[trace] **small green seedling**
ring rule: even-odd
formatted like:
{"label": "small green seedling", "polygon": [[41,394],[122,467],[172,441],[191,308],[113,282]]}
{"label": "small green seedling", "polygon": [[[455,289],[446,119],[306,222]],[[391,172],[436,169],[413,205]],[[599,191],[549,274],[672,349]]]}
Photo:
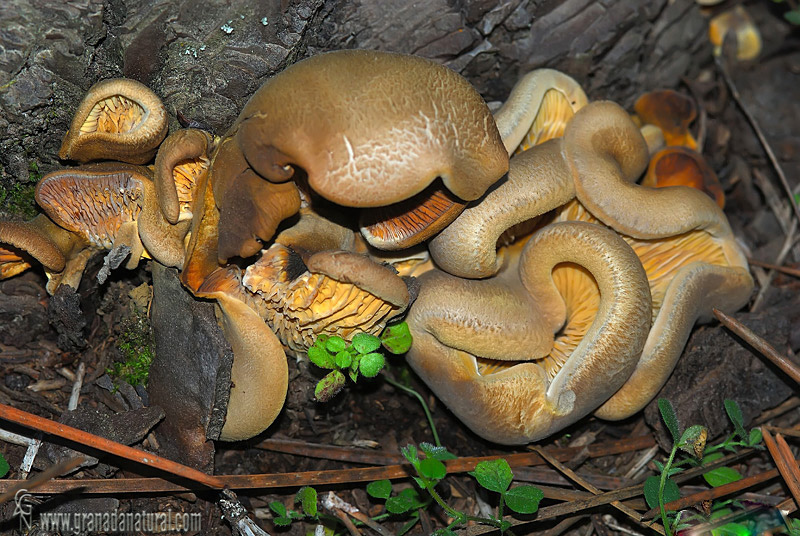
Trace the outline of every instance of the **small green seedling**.
{"label": "small green seedling", "polygon": [[402,453],[418,474],[413,479],[419,489],[407,488],[395,495],[391,496],[392,486],[388,480],[374,482],[367,486],[367,492],[375,498],[386,499],[386,510],[392,514],[408,514],[412,516],[411,523],[403,527],[400,534],[408,531],[419,518],[418,511],[435,502],[453,519],[446,528],[435,531],[434,536],[455,536],[454,528],[472,521],[489,525],[499,529],[504,534],[510,534],[511,523],[503,518],[503,513],[506,506],[516,513],[523,514],[531,514],[536,512],[543,495],[542,491],[533,486],[523,485],[511,488],[513,474],[506,460],[501,459],[479,462],[471,474],[484,489],[499,493],[499,503],[497,516],[483,517],[470,516],[453,508],[444,501],[435,488],[438,483],[445,478],[447,471],[444,461],[457,458],[443,447],[422,443],[418,448],[411,444],[402,449]]}
{"label": "small green seedling", "polygon": [[332,371],[319,381],[315,389],[315,396],[318,401],[326,402],[333,398],[346,384],[346,374],[355,383],[360,375],[370,378],[376,376],[385,367],[385,358],[379,351],[381,347],[394,354],[405,353],[411,346],[411,337],[407,324],[403,322],[386,328],[380,338],[366,333],[357,333],[349,344],[342,337],[336,336],[320,335],[308,351],[309,360],[321,368]]}
{"label": "small green seedling", "polygon": [[273,522],[276,526],[283,527],[290,525],[293,521],[302,520],[316,521],[319,517],[317,502],[317,492],[313,487],[305,486],[300,489],[295,496],[294,501],[295,504],[300,503],[300,511],[287,509],[283,503],[276,501],[269,503],[269,507],[273,514]]}
{"label": "small green seedling", "polygon": [[[698,425],[691,426],[682,432],[675,410],[669,400],[662,398],[657,402],[663,420],[673,440],[673,445],[666,464],[655,462],[660,475],[648,477],[644,485],[644,496],[650,508],[659,508],[666,536],[671,536],[672,532],[687,527],[682,521],[682,512],[665,511],[664,505],[680,498],[680,490],[677,484],[671,477],[682,471],[681,465],[700,466],[710,463],[723,457],[722,451],[736,452],[737,447],[760,448],[762,437],[760,430],[755,428],[748,432],[744,429],[742,412],[738,404],[733,400],[725,399],[724,406],[727,414],[734,426],[734,432],[718,445],[706,446],[708,431],[704,426]],[[741,479],[742,475],[735,469],[723,466],[708,471],[702,476],[711,487],[718,487]],[[680,449],[691,456],[676,461],[675,457]]]}

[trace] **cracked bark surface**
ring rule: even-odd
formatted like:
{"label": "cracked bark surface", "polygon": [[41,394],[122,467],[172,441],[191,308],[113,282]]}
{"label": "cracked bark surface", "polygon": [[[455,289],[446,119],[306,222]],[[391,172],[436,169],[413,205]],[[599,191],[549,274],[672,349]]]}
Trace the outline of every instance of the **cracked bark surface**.
{"label": "cracked bark surface", "polygon": [[329,49],[366,48],[419,54],[441,62],[466,76],[488,100],[503,100],[520,74],[542,65],[566,71],[583,84],[591,98],[611,98],[629,107],[636,94],[657,87],[672,87],[698,67],[690,59],[707,45],[705,20],[692,0],[629,2],[625,0],[524,1],[520,0],[434,0],[410,3],[405,0],[245,0],[233,3],[225,0],[6,0],[0,4],[0,177],[0,187],[36,182],[33,163],[42,174],[63,166],[56,157],[60,141],[83,94],[97,80],[125,75],[147,84],[164,100],[175,127],[177,111],[222,133],[230,125],[249,96],[270,76],[297,60]]}

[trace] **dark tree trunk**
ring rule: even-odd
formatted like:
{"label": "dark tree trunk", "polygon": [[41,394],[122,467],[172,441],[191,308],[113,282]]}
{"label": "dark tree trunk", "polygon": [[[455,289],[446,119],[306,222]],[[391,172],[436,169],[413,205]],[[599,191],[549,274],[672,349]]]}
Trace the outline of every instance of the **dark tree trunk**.
{"label": "dark tree trunk", "polygon": [[179,111],[221,133],[230,125],[247,99],[268,77],[299,59],[328,49],[367,48],[418,54],[440,61],[466,76],[488,100],[503,100],[521,73],[544,65],[568,72],[583,84],[591,98],[610,98],[628,106],[636,94],[655,87],[672,87],[696,65],[690,59],[707,45],[705,21],[692,0],[633,2],[626,0],[507,1],[489,0],[314,0],[280,1],[246,0],[239,2],[220,0],[6,0],[0,6],[0,189],[34,182],[37,171],[46,173],[63,165],[57,159],[58,148],[77,105],[87,89],[99,79],[127,76],[151,86],[163,99],[173,117]]}

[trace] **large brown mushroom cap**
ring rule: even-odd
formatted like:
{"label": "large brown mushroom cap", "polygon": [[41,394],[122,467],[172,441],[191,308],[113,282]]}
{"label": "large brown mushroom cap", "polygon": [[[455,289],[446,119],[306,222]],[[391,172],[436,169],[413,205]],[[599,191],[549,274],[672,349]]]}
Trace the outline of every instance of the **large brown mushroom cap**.
{"label": "large brown mushroom cap", "polygon": [[166,110],[160,100],[149,88],[138,82],[128,79],[112,79],[100,82],[92,86],[76,111],[70,128],[64,138],[59,154],[59,158],[84,162],[103,159],[116,160],[134,164],[144,164],[152,160],[158,146],[166,135],[168,127]]}
{"label": "large brown mushroom cap", "polygon": [[[228,196],[240,195],[239,181],[248,181],[248,196],[256,192],[247,167],[273,184],[286,182],[301,168],[311,188],[327,200],[349,207],[381,207],[398,203],[420,193],[437,178],[460,200],[476,199],[507,171],[508,159],[491,115],[479,94],[461,76],[443,66],[422,58],[382,52],[353,50],[327,53],[299,62],[268,81],[248,102],[228,136],[236,142],[236,149],[223,143],[212,166],[214,195],[221,210],[220,234],[254,237],[269,241],[274,228],[249,224],[224,207],[233,205],[240,211],[245,202],[228,202]],[[253,244],[247,237],[231,247],[241,256],[253,252]],[[399,247],[384,243],[382,247]]]}

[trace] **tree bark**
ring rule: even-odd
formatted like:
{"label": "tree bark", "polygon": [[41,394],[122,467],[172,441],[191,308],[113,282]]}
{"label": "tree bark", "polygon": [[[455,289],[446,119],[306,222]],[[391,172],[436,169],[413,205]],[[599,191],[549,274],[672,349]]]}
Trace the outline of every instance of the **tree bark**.
{"label": "tree bark", "polygon": [[443,63],[466,76],[488,100],[503,100],[520,75],[531,69],[546,66],[568,72],[584,86],[591,99],[608,98],[630,107],[634,96],[651,88],[676,86],[681,76],[692,74],[694,57],[710,58],[706,36],[706,23],[693,0],[633,2],[626,0],[527,1],[523,0],[270,0],[245,0],[238,2],[210,0],[4,0],[0,8],[0,193],[16,185],[35,183],[38,172],[45,173],[67,165],[57,160],[58,147],[76,108],[87,89],[101,79],[124,76],[146,83],[163,99],[177,129],[177,111],[223,134],[248,98],[266,79],[295,61],[330,49],[367,48],[418,54]]}

